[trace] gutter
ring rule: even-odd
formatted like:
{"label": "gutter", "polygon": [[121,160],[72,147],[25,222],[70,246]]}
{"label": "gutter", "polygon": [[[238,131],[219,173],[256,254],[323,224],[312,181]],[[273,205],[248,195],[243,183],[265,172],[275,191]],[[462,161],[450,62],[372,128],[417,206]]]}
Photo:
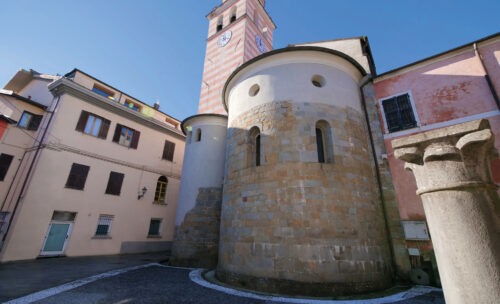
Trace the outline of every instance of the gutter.
{"label": "gutter", "polygon": [[476,43],[473,43],[473,46],[475,54],[478,57],[482,67],[485,73],[485,78],[486,80],[491,93],[496,103],[498,109],[500,110],[500,101],[498,95],[489,75],[486,67],[483,60]]}
{"label": "gutter", "polygon": [[372,130],[370,124],[370,122],[366,105],[366,101],[364,95],[363,87],[367,84],[373,80],[372,74],[368,74],[362,78],[359,87],[361,98],[362,106],[365,118],[367,125],[370,144],[373,160],[374,158],[376,176],[379,193],[379,198],[382,206],[384,222],[386,230],[386,236],[388,240],[391,258],[391,263],[392,267],[393,277],[398,277],[397,267],[393,245],[392,236],[391,237],[389,222],[387,216],[387,210],[383,193],[383,189],[380,171],[378,163],[377,156],[373,140]]}

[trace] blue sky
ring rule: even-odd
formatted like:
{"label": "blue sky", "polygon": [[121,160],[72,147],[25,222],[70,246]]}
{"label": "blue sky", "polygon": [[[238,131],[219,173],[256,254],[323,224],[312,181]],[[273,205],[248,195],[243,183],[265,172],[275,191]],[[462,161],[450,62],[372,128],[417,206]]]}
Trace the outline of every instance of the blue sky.
{"label": "blue sky", "polygon": [[[181,120],[196,113],[200,90],[208,23],[205,17],[222,0],[96,0],[74,1],[4,0],[0,12],[0,83],[2,87],[21,68],[27,69],[31,68],[44,73],[63,74],[76,67],[121,90],[151,105],[160,98],[161,109]],[[282,48],[288,44],[366,35],[369,39],[378,73],[392,69],[498,32],[500,28],[500,0],[452,1],[426,0],[404,1],[267,0],[266,8],[276,24],[274,48]]]}

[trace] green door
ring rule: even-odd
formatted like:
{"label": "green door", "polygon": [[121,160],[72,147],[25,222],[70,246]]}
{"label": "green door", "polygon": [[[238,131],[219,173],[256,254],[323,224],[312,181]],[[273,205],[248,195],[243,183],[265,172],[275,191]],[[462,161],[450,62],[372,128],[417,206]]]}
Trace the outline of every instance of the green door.
{"label": "green door", "polygon": [[43,249],[44,252],[63,252],[64,246],[67,236],[68,230],[71,224],[60,224],[52,223]]}

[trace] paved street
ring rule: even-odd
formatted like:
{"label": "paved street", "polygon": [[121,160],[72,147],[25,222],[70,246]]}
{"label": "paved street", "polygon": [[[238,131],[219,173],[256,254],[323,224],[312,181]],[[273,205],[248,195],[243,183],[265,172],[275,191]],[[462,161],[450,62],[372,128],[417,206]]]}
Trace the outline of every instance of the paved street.
{"label": "paved street", "polygon": [[[220,304],[229,303],[286,303],[284,298],[260,299],[239,296],[201,286],[190,279],[193,274],[192,270],[168,267],[151,263],[164,257],[160,255],[135,255],[119,257],[71,258],[24,262],[0,265],[0,301],[31,295],[20,299],[13,303],[28,303],[33,301],[37,303],[208,303]],[[410,303],[417,304],[444,303],[441,292],[433,291],[416,297],[393,302],[394,303]],[[33,275],[28,275],[28,269],[39,269],[40,273]],[[13,275],[17,268],[21,273]],[[306,299],[300,303],[309,303]],[[382,303],[374,300],[373,303]],[[57,271],[51,270],[58,267]],[[45,276],[44,269],[48,272]],[[64,267],[57,264],[65,264]],[[9,277],[4,276],[9,273]],[[72,281],[68,284],[60,285]]]}
{"label": "paved street", "polygon": [[0,265],[0,302],[19,297],[41,290],[53,287],[79,279],[98,274],[115,269],[161,261],[167,259],[166,253],[153,253],[149,254],[120,255],[104,256],[85,257],[65,258],[54,258],[5,263]]}

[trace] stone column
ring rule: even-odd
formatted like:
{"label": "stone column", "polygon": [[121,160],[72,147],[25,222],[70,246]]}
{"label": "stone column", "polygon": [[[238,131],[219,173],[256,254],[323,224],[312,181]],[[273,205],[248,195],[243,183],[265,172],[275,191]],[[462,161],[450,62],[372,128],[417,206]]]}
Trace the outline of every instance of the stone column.
{"label": "stone column", "polygon": [[417,194],[421,196],[435,251],[445,296],[446,303],[500,303],[500,199],[497,192],[498,186],[493,183],[490,167],[491,160],[498,157],[494,144],[494,137],[487,120],[474,121],[398,139],[392,141],[395,157],[406,162],[405,168],[413,172],[418,187]]}

